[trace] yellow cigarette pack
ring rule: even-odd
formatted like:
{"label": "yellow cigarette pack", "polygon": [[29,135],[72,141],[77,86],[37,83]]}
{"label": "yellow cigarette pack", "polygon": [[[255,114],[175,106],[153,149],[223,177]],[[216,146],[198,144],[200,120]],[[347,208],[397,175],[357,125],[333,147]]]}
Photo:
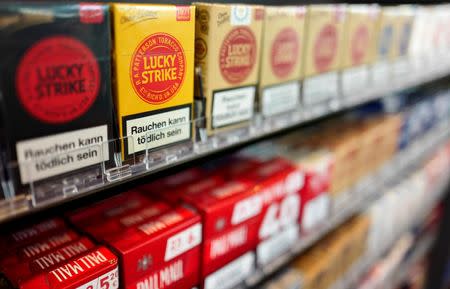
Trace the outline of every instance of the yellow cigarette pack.
{"label": "yellow cigarette pack", "polygon": [[201,85],[198,90],[205,102],[205,112],[208,134],[221,130],[237,127],[246,123],[254,116],[256,89],[260,64],[261,45],[264,10],[264,6],[194,3],[197,9],[195,49],[196,66],[201,68]]}
{"label": "yellow cigarette pack", "polygon": [[193,6],[158,5],[136,4],[112,4],[112,8],[114,28],[114,59],[115,97],[120,136],[126,138],[123,142],[123,151],[126,156],[149,149],[153,149],[188,140],[192,138],[192,129],[191,125],[193,98],[195,10]]}
{"label": "yellow cigarette pack", "polygon": [[259,92],[259,104],[260,110],[264,116],[270,116],[288,111],[294,109],[299,106],[300,100],[300,81],[302,77],[302,47],[304,43],[304,27],[306,11],[306,7],[302,6],[266,6],[265,13],[261,65],[259,83],[260,87]]}

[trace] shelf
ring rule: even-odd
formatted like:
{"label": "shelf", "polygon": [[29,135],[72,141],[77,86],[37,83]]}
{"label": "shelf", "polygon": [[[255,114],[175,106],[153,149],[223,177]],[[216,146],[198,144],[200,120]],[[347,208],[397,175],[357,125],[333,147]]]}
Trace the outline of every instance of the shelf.
{"label": "shelf", "polygon": [[[156,151],[146,151],[142,154],[133,156],[125,161],[120,162],[120,153],[114,155],[115,162],[103,162],[88,171],[74,172],[67,176],[50,180],[36,181],[23,189],[21,193],[0,202],[0,223],[37,212],[50,207],[54,207],[85,196],[112,189],[138,179],[161,173],[166,170],[180,166],[190,162],[208,158],[215,154],[266,138],[276,134],[333,114],[380,98],[386,95],[423,84],[450,75],[450,60],[441,58],[419,62],[415,59],[403,59],[401,63],[391,63],[393,72],[396,66],[405,66],[405,60],[410,68],[407,73],[392,78],[390,82],[378,87],[367,87],[365,91],[357,94],[357,97],[340,97],[310,109],[298,109],[282,115],[270,118],[255,117],[248,126],[224,133],[208,137],[200,132],[201,140],[175,145]],[[117,146],[122,140],[113,140],[108,143]],[[421,66],[416,63],[425,63],[428,65]],[[96,149],[102,150],[102,146]]]}
{"label": "shelf", "polygon": [[[362,180],[351,189],[346,192],[341,194],[339,199],[333,200],[333,207],[328,222],[312,234],[308,236],[301,237],[300,241],[290,250],[262,268],[257,269],[244,283],[239,285],[234,289],[258,288],[261,282],[267,279],[306,249],[354,215],[358,213],[363,212],[376,200],[382,195],[385,187],[397,183],[404,176],[406,176],[422,164],[436,149],[441,144],[450,138],[450,129],[445,124],[427,133],[427,134],[418,141],[405,150],[400,152],[390,161],[376,173]],[[350,288],[348,287],[339,287],[342,288]]]}
{"label": "shelf", "polygon": [[[435,240],[435,236],[431,234],[427,234],[427,235],[420,237],[419,240],[411,242],[409,246],[405,251],[407,253],[413,250],[405,260],[401,260],[399,264],[394,264],[398,266],[393,266],[390,271],[383,273],[383,282],[387,287],[382,288],[395,289],[402,284],[400,283],[405,280],[409,270],[413,264],[426,254],[431,248]],[[363,256],[343,277],[329,289],[342,289],[357,288],[357,284],[364,276],[382,257],[385,251],[381,250],[377,256]],[[446,187],[440,187],[439,190],[444,190]],[[393,247],[398,243],[394,243],[389,247]],[[401,239],[401,235],[397,240]]]}

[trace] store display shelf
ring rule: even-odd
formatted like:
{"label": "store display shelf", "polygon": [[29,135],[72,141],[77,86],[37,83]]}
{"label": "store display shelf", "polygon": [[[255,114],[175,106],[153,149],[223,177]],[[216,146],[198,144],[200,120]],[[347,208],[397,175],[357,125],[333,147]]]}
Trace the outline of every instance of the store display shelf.
{"label": "store display shelf", "polygon": [[[234,289],[257,288],[262,281],[267,279],[306,249],[315,243],[357,213],[365,211],[372,203],[382,195],[385,187],[394,184],[410,173],[419,166],[435,151],[438,146],[450,138],[450,130],[445,123],[443,125],[427,133],[424,137],[417,141],[404,151],[399,152],[396,156],[377,172],[362,180],[352,188],[333,201],[333,206],[328,221],[312,234],[304,237],[289,250],[264,267],[257,269],[244,283],[239,285]],[[348,287],[339,287],[342,288],[350,288]]]}
{"label": "store display shelf", "polygon": [[[385,285],[380,288],[396,289],[406,277],[411,266],[428,252],[431,248],[436,237],[433,233],[427,233],[427,235],[421,237],[415,241],[410,241],[406,248],[402,248],[404,253],[411,252],[405,260],[401,260],[400,264],[393,264],[388,272],[383,272],[382,280],[379,281]],[[380,253],[374,256],[364,256],[344,275],[345,276],[328,289],[341,289],[358,288],[357,284],[364,276],[381,258],[386,251],[381,250]],[[439,190],[444,190],[444,186],[440,186]],[[399,238],[397,242],[406,241]],[[390,247],[395,247],[392,243]]]}
{"label": "store display shelf", "polygon": [[[110,189],[137,179],[156,174],[168,169],[172,168],[222,152],[227,149],[244,145],[270,136],[329,115],[379,98],[389,94],[426,83],[450,75],[450,62],[449,58],[429,59],[421,61],[414,59],[407,60],[406,66],[410,68],[406,74],[392,78],[386,85],[375,87],[367,86],[365,91],[357,94],[353,97],[339,97],[334,100],[307,110],[301,108],[279,116],[264,119],[257,116],[245,127],[207,137],[206,132],[199,128],[198,135],[199,140],[171,146],[157,151],[147,150],[143,154],[130,156],[127,160],[121,160],[120,152],[114,154],[114,161],[103,162],[86,171],[76,172],[64,177],[32,182],[20,190],[10,189],[16,193],[8,193],[6,199],[0,201],[0,223],[37,212],[50,207],[54,207],[78,198]],[[26,168],[35,166],[38,162],[29,164],[16,164],[15,170],[24,169],[30,173],[31,169]],[[108,142],[109,147],[117,147],[121,143],[130,140],[113,140]],[[103,145],[92,149],[102,152],[99,154],[104,156],[106,152]],[[11,181],[6,183],[6,187],[13,188]],[[397,63],[393,63],[393,72]],[[404,58],[401,65],[405,66]],[[195,124],[200,122],[196,119]]]}
{"label": "store display shelf", "polygon": [[386,289],[394,289],[399,288],[406,279],[407,279],[409,272],[413,265],[426,255],[431,249],[436,237],[433,235],[427,235],[419,239],[417,244],[413,246],[413,250],[407,258],[402,263],[389,273],[388,280],[385,284],[389,284]]}

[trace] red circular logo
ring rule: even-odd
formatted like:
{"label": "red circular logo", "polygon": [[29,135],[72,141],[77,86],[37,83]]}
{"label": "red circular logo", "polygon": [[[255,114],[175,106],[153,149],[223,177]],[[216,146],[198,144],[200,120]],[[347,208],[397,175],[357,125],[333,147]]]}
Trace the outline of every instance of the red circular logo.
{"label": "red circular logo", "polygon": [[87,46],[75,38],[68,36],[59,35],[46,38],[36,43],[27,50],[19,63],[16,73],[15,84],[19,99],[26,110],[34,117],[44,122],[51,123],[62,123],[71,121],[83,115],[93,104],[99,92],[100,86],[100,73],[98,64],[95,56]]}
{"label": "red circular logo", "polygon": [[286,28],[279,32],[274,41],[272,45],[271,56],[271,61],[272,69],[274,73],[277,77],[282,78],[287,77],[291,73],[295,66],[298,60],[299,52],[299,40],[296,31],[292,28]]}
{"label": "red circular logo", "polygon": [[363,25],[358,27],[351,40],[351,52],[352,60],[353,64],[360,64],[363,60],[368,46],[369,38],[369,36],[367,26]]}
{"label": "red circular logo", "polygon": [[172,36],[166,33],[156,33],[150,35],[141,42],[133,54],[130,65],[130,77],[133,88],[139,97],[144,101],[151,104],[159,104],[169,101],[178,91],[183,84],[186,68],[186,63],[184,51],[180,43]]}
{"label": "red circular logo", "polygon": [[256,58],[256,40],[254,35],[250,29],[246,27],[235,27],[225,38],[220,49],[219,64],[221,73],[225,80],[232,84],[236,84],[245,80],[251,72],[254,66]]}
{"label": "red circular logo", "polygon": [[319,72],[323,72],[327,70],[333,61],[336,55],[338,39],[336,28],[332,25],[328,23],[321,31],[315,43],[314,52],[314,59],[316,68]]}

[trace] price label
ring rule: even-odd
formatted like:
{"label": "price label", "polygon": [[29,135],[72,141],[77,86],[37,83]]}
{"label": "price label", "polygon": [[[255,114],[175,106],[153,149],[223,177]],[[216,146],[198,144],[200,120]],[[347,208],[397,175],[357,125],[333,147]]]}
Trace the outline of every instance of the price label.
{"label": "price label", "polygon": [[259,231],[259,235],[260,239],[264,239],[273,235],[280,231],[283,228],[291,224],[295,224],[298,220],[300,208],[300,197],[296,194],[286,196],[280,203],[275,203],[270,206],[267,210],[260,228]]}
{"label": "price label", "polygon": [[302,222],[302,228],[307,231],[324,222],[329,215],[330,201],[328,194],[321,194],[321,195],[309,201],[304,207],[304,212]]}
{"label": "price label", "polygon": [[119,274],[117,266],[116,268],[105,274],[81,286],[76,288],[77,289],[118,289],[119,287]]}

